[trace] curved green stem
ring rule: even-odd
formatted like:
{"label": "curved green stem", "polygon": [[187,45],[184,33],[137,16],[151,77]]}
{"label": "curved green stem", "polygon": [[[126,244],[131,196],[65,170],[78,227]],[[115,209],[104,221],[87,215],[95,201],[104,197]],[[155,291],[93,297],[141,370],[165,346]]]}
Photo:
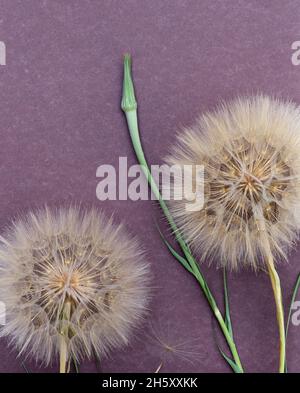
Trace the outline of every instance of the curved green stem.
{"label": "curved green stem", "polygon": [[233,337],[229,331],[213,296],[209,288],[197,263],[192,255],[188,246],[182,237],[168,208],[165,202],[162,198],[161,194],[154,179],[153,178],[144,154],[140,139],[137,115],[137,103],[135,97],[133,84],[131,76],[131,59],[129,55],[125,55],[124,62],[124,71],[123,94],[121,107],[125,113],[130,134],[131,139],[135,153],[150,186],[151,190],[158,201],[179,244],[191,268],[192,273],[199,283],[206,297],[215,317],[217,320],[230,349],[234,360],[240,371],[243,372],[242,366]]}
{"label": "curved green stem", "polygon": [[279,373],[285,373],[285,352],[286,354],[285,344],[286,340],[285,335],[284,314],[282,302],[282,297],[280,281],[279,277],[274,265],[273,258],[270,256],[267,263],[270,277],[276,306],[276,313],[279,332]]}
{"label": "curved green stem", "polygon": [[277,322],[279,334],[279,373],[285,373],[286,349],[286,339],[284,319],[284,312],[282,298],[282,293],[280,279],[275,267],[273,255],[271,249],[269,238],[267,235],[267,231],[266,224],[263,212],[261,209],[257,209],[254,214],[257,221],[259,230],[261,234],[261,239],[264,246],[264,252],[269,275],[273,291],[274,299],[276,307],[276,312]]}

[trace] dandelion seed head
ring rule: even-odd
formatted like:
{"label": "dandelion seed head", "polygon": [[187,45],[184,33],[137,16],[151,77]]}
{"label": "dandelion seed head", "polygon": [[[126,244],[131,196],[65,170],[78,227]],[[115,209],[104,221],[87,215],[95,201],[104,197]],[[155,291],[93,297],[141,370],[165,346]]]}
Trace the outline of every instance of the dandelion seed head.
{"label": "dandelion seed head", "polygon": [[6,324],[0,331],[1,336],[8,336],[20,354],[26,353],[44,364],[49,364],[58,356],[60,339],[63,328],[62,317],[66,304],[70,305],[70,311],[66,341],[68,357],[78,361],[85,357],[89,358],[94,354],[101,358],[109,353],[111,349],[127,344],[133,328],[144,314],[148,298],[149,270],[138,242],[130,237],[121,225],[117,225],[96,210],[84,211],[75,208],[61,209],[54,212],[47,208],[36,213],[30,213],[25,219],[17,220],[0,240],[0,299],[6,304]]}
{"label": "dandelion seed head", "polygon": [[204,180],[197,183],[195,174],[192,180],[195,193],[204,187],[204,207],[198,211],[188,211],[185,206],[189,202],[185,198],[170,201],[170,207],[180,230],[185,239],[202,259],[217,260],[219,265],[234,269],[244,265],[257,269],[263,264],[263,257],[267,254],[266,243],[261,235],[263,231],[267,237],[274,259],[286,258],[287,251],[296,239],[300,225],[300,108],[289,102],[284,102],[264,96],[257,96],[250,98],[240,98],[228,104],[223,104],[217,111],[201,116],[193,127],[184,130],[178,137],[178,142],[167,159],[168,164],[181,166],[186,165],[204,165]]}

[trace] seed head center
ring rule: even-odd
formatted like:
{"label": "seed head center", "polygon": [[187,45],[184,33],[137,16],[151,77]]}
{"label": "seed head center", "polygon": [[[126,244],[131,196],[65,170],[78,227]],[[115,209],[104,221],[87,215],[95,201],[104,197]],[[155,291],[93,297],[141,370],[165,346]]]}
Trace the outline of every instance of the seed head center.
{"label": "seed head center", "polygon": [[60,289],[69,289],[71,290],[78,289],[80,279],[79,276],[78,272],[75,271],[71,273],[69,272],[67,272],[61,273],[57,279],[57,285],[59,288]]}
{"label": "seed head center", "polygon": [[248,174],[244,174],[242,180],[240,184],[240,188],[244,195],[249,199],[254,200],[259,196],[261,190],[260,181],[250,174],[246,173]]}

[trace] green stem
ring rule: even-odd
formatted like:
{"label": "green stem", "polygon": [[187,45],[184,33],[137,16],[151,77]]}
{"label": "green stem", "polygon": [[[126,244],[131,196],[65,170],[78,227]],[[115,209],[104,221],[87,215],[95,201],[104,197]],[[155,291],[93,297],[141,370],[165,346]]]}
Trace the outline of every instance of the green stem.
{"label": "green stem", "polygon": [[206,297],[215,317],[217,320],[230,349],[235,362],[242,372],[244,372],[242,366],[235,343],[218,308],[216,303],[196,261],[192,255],[188,246],[182,237],[168,208],[165,202],[162,198],[161,194],[153,178],[144,154],[140,139],[137,115],[137,103],[135,97],[133,84],[131,76],[131,60],[130,55],[125,55],[124,60],[124,71],[123,94],[121,107],[125,113],[130,134],[131,139],[135,153],[150,186],[151,190],[158,201],[165,215],[188,262],[191,267],[193,274],[199,283]]}
{"label": "green stem", "polygon": [[286,344],[286,339],[284,319],[284,312],[282,298],[282,293],[280,279],[275,267],[269,239],[267,235],[267,232],[265,220],[262,210],[258,209],[255,213],[256,220],[259,224],[259,229],[261,234],[261,238],[264,245],[265,254],[266,262],[273,291],[276,308],[276,314],[279,333],[279,373],[284,373],[285,371]]}
{"label": "green stem", "polygon": [[59,349],[60,361],[60,373],[66,373],[68,372],[67,368],[68,354],[67,343],[69,331],[69,324],[71,312],[71,305],[70,301],[66,301],[63,308],[62,315],[60,331],[60,342],[59,346],[60,350]]}
{"label": "green stem", "polygon": [[272,257],[269,257],[268,266],[269,273],[272,285],[276,307],[276,312],[279,331],[279,373],[285,373],[285,354],[286,350],[285,341],[286,343],[285,335],[284,314],[282,302],[282,296],[281,289],[280,280],[275,268]]}
{"label": "green stem", "polygon": [[[293,305],[297,295],[298,291],[300,287],[300,274],[298,274],[297,278],[293,291],[291,299],[287,321],[286,326],[286,341],[287,341],[289,326],[292,313]],[[287,367],[287,359],[285,359],[285,370],[286,374],[288,372]]]}

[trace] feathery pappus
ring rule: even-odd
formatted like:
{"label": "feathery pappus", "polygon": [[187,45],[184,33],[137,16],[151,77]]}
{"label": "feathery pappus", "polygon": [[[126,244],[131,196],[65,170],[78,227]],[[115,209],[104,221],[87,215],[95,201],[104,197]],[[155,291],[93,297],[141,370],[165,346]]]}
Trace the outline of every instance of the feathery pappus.
{"label": "feathery pappus", "polygon": [[35,213],[29,213],[25,218],[15,221],[0,239],[0,299],[6,304],[6,324],[0,331],[1,336],[8,336],[12,344],[18,349],[20,354],[26,353],[46,365],[59,357],[63,344],[66,360],[73,359],[77,361],[95,354],[101,358],[111,350],[128,343],[132,330],[142,317],[147,307],[149,288],[149,266],[137,241],[128,234],[122,225],[114,224],[112,218],[106,218],[104,214],[93,210],[87,211],[71,207],[52,210],[46,208]]}
{"label": "feathery pappus", "polygon": [[[202,115],[193,126],[185,129],[178,135],[177,143],[166,160],[168,164],[182,167],[186,165],[204,165],[203,183],[198,185],[194,174],[193,185],[197,193],[197,187],[204,187],[204,207],[196,211],[188,211],[185,207],[187,203],[192,203],[184,198],[170,201],[170,207],[180,232],[195,251],[203,259],[217,259],[220,265],[235,269],[246,265],[256,269],[261,265],[264,256],[271,253],[275,259],[286,258],[287,249],[296,240],[300,225],[300,109],[296,104],[262,96],[239,98],[229,103],[221,105],[216,111]],[[263,234],[267,236],[268,242]]]}

